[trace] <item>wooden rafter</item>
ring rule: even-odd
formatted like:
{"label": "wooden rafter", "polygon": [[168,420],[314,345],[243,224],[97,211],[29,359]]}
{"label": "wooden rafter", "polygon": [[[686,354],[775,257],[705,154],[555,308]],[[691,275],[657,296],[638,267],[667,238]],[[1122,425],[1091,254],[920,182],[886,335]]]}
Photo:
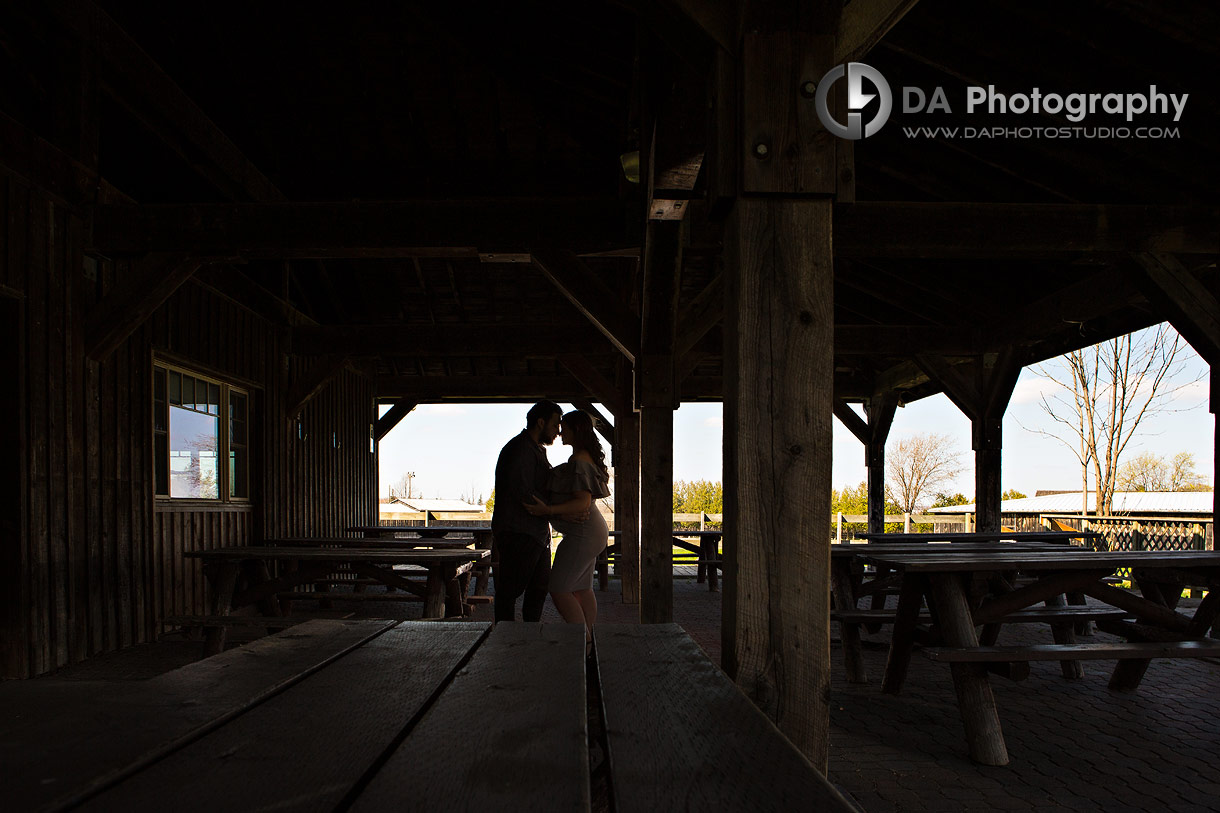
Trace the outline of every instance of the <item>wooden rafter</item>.
{"label": "wooden rafter", "polygon": [[98,206],[91,209],[93,251],[116,253],[188,249],[199,253],[276,258],[311,257],[385,258],[390,257],[478,257],[480,253],[527,252],[538,246],[593,251],[625,246],[624,209],[618,199],[525,199],[501,198],[309,203],[289,202],[118,206]]}
{"label": "wooden rafter", "polygon": [[724,307],[724,292],[722,276],[717,275],[709,283],[678,316],[674,351],[676,356],[681,359],[691,352],[703,337],[722,320]]}
{"label": "wooden rafter", "polygon": [[202,259],[178,253],[154,253],[148,255],[125,275],[98,305],[91,309],[86,328],[86,356],[98,361],[103,360],[120,345],[204,263]]}
{"label": "wooden rafter", "polygon": [[312,365],[300,375],[289,390],[286,400],[286,414],[289,419],[295,418],[307,403],[316,396],[337,376],[342,372],[348,361],[346,356],[339,354],[322,357],[314,361]]}
{"label": "wooden rafter", "polygon": [[[477,256],[491,251],[530,251],[539,246],[589,252],[626,245],[622,205],[618,200],[480,199],[373,202],[149,205],[92,206],[92,240],[87,249],[103,253],[182,251],[222,256],[307,257]],[[861,202],[836,209],[836,255],[845,258],[867,257],[924,258],[1052,257],[1094,252],[1112,253],[1161,252],[1180,254],[1220,254],[1220,206]]]}
{"label": "wooden rafter", "polygon": [[617,388],[590,363],[586,357],[578,354],[566,354],[559,356],[560,364],[597,400],[606,405],[615,415],[619,414],[625,408]]}
{"label": "wooden rafter", "polygon": [[639,352],[639,321],[612,290],[598,279],[580,259],[570,252],[555,250],[534,253],[534,264],[544,275],[590,322],[601,333],[630,360],[634,361]]}
{"label": "wooden rafter", "polygon": [[532,323],[479,325],[467,323],[459,325],[361,325],[323,326],[298,328],[292,332],[291,352],[297,355],[322,355],[339,352],[354,356],[402,357],[407,356],[511,356],[515,357],[554,356],[561,352],[595,355],[614,352],[614,348],[592,328],[548,325]]}
{"label": "wooden rafter", "polygon": [[835,45],[835,63],[840,64],[852,61],[858,61],[876,45],[884,36],[915,4],[917,0],[854,0],[843,7]]}
{"label": "wooden rafter", "polygon": [[215,263],[200,268],[191,279],[192,283],[203,287],[213,294],[220,296],[274,324],[295,327],[316,326],[316,322],[287,301],[276,296],[252,280],[237,268],[226,263]]}
{"label": "wooden rafter", "polygon": [[953,203],[867,202],[842,206],[836,210],[835,250],[838,257],[954,258],[1023,257],[1052,256],[1094,252],[1124,253],[1154,251],[1193,254],[1220,254],[1220,207],[1057,204]]}
{"label": "wooden rafter", "polygon": [[391,409],[377,419],[374,430],[374,440],[379,442],[407,415],[419,404],[408,400],[401,400],[394,403]]}
{"label": "wooden rafter", "polygon": [[1170,321],[1200,355],[1213,366],[1220,360],[1220,303],[1215,295],[1172,255],[1161,253],[1141,253],[1133,256],[1150,284],[1143,286],[1149,297],[1168,312]]}
{"label": "wooden rafter", "polygon": [[588,391],[570,376],[431,376],[404,375],[400,376],[380,376],[375,379],[375,395],[379,398],[409,398],[420,403],[481,400],[518,402],[544,399],[569,402],[588,397]]}
{"label": "wooden rafter", "polygon": [[104,72],[104,85],[114,97],[215,186],[237,199],[272,200],[282,197],[271,182],[256,168],[212,121],[136,42],[104,12],[90,0],[49,0],[44,5],[52,12],[58,22],[88,48],[96,52]]}
{"label": "wooden rafter", "polygon": [[571,402],[573,406],[588,413],[595,418],[595,427],[598,432],[607,442],[613,451],[615,442],[615,436],[614,425],[591,401],[585,400]]}

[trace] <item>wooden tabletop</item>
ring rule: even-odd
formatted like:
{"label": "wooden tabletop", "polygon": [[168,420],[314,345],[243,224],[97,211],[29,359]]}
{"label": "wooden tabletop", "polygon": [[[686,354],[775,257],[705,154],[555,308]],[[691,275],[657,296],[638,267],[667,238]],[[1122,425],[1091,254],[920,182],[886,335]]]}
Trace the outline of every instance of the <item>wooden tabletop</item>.
{"label": "wooden tabletop", "polygon": [[832,558],[837,558],[862,556],[905,555],[920,553],[977,553],[991,555],[1019,552],[1060,551],[1066,550],[1063,545],[1050,542],[1019,542],[996,541],[992,542],[930,542],[926,543],[904,542],[900,543],[872,542],[860,544],[844,543],[831,545]]}
{"label": "wooden tabletop", "polygon": [[432,525],[424,526],[352,525],[347,527],[347,531],[357,533],[412,533],[423,537],[436,536],[443,536],[449,534],[477,534],[488,533],[492,530],[489,525],[465,526]]}
{"label": "wooden tabletop", "polygon": [[[587,662],[580,625],[315,620],[149,680],[62,687],[58,694],[38,691],[37,680],[0,687],[0,756],[5,767],[5,803],[12,809],[189,810],[607,810],[612,796],[615,810],[850,811],[854,809],[677,625],[597,626],[594,659]],[[586,670],[596,670],[603,691],[598,715],[588,715]],[[605,744],[600,789],[591,781],[589,737]]]}
{"label": "wooden tabletop", "polygon": [[384,537],[297,537],[293,538],[277,538],[264,540],[265,546],[315,547],[370,548],[403,549],[421,548],[444,549],[464,549],[474,544],[475,540],[471,538],[461,539],[451,539],[420,537],[406,538]]}
{"label": "wooden tabletop", "polygon": [[[724,535],[723,530],[675,530],[670,534],[674,537],[719,537]],[[621,531],[612,529],[609,533],[612,537],[621,535]]]}
{"label": "wooden tabletop", "polygon": [[930,542],[935,541],[956,542],[985,542],[1002,540],[1023,541],[1067,541],[1080,538],[1085,539],[1100,538],[1101,534],[1091,531],[1033,531],[1021,532],[1007,531],[993,532],[901,533],[865,532],[855,534],[856,538],[864,539],[875,542]]}
{"label": "wooden tabletop", "polygon": [[1161,568],[1220,568],[1220,552],[1206,551],[1130,551],[1096,552],[1073,548],[1067,548],[1060,550],[1041,550],[1036,552],[984,553],[969,551],[928,552],[924,551],[872,554],[865,552],[860,554],[865,561],[903,571],[919,572],[1037,570],[1068,570],[1113,569],[1132,567]]}
{"label": "wooden tabletop", "polygon": [[334,561],[377,563],[426,564],[476,561],[490,556],[490,550],[465,548],[454,550],[405,550],[378,548],[372,549],[337,549],[298,547],[235,546],[208,550],[184,552],[186,557],[217,561],[257,559],[279,560]]}

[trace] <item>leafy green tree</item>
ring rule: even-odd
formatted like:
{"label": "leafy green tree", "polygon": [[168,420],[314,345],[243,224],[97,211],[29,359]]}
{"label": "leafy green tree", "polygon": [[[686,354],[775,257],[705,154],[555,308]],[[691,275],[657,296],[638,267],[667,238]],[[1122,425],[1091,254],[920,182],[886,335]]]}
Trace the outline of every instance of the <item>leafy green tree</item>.
{"label": "leafy green tree", "polygon": [[935,496],[935,499],[931,507],[935,508],[969,504],[973,501],[959,492],[951,495],[939,491]]}
{"label": "leafy green tree", "polygon": [[723,487],[719,481],[714,482],[705,480],[685,481],[680,480],[673,483],[673,513],[723,513]]}
{"label": "leafy green tree", "polygon": [[1023,499],[1028,496],[1014,488],[1003,492],[1001,496],[1002,500],[1008,500]]}

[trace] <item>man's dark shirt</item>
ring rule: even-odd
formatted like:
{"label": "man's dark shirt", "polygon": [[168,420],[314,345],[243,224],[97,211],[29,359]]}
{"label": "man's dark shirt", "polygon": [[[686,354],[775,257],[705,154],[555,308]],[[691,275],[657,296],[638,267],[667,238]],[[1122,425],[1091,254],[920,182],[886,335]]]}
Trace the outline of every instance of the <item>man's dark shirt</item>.
{"label": "man's dark shirt", "polygon": [[551,468],[543,447],[534,441],[525,430],[501,448],[495,471],[495,501],[493,510],[492,527],[496,533],[512,532],[526,534],[544,546],[550,542],[549,524],[546,518],[531,516],[523,507],[535,495],[545,502]]}

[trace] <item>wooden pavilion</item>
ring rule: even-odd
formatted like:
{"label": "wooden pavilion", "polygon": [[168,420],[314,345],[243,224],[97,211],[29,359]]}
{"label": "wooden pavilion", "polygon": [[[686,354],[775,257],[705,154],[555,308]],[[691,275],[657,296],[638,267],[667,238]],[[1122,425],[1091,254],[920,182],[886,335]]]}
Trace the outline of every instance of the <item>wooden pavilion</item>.
{"label": "wooden pavilion", "polygon": [[[599,407],[612,428],[625,592],[646,623],[671,619],[672,411],[683,401],[723,399],[726,538],[723,668],[816,764],[825,767],[830,659],[828,587],[832,415],[866,446],[871,496],[881,496],[885,440],[896,406],[944,391],[973,422],[979,529],[999,527],[1001,419],[1021,366],[1168,319],[1213,366],[1220,355],[1215,67],[1218,10],[1201,0],[959,3],[905,0],[476,4],[400,3],[392,11],[219,2],[172,9],[144,0],[51,0],[0,7],[0,322],[4,345],[0,472],[0,677],[28,677],[157,636],[164,616],[203,610],[204,579],[183,552],[280,536],[333,534],[376,519],[377,441],[419,402],[554,400]],[[1065,113],[966,113],[967,88],[992,85],[1006,93],[1189,93],[1182,116],[1091,114],[1085,126],[1175,128],[1174,138],[910,135],[913,126],[1072,127]],[[882,131],[858,141],[833,136],[817,116],[818,88],[834,65],[861,60],[890,79],[894,113]],[[168,405],[218,427],[189,454],[168,448]],[[952,111],[906,112],[905,87],[943,88]],[[843,121],[848,82],[833,83],[827,109]]]}

